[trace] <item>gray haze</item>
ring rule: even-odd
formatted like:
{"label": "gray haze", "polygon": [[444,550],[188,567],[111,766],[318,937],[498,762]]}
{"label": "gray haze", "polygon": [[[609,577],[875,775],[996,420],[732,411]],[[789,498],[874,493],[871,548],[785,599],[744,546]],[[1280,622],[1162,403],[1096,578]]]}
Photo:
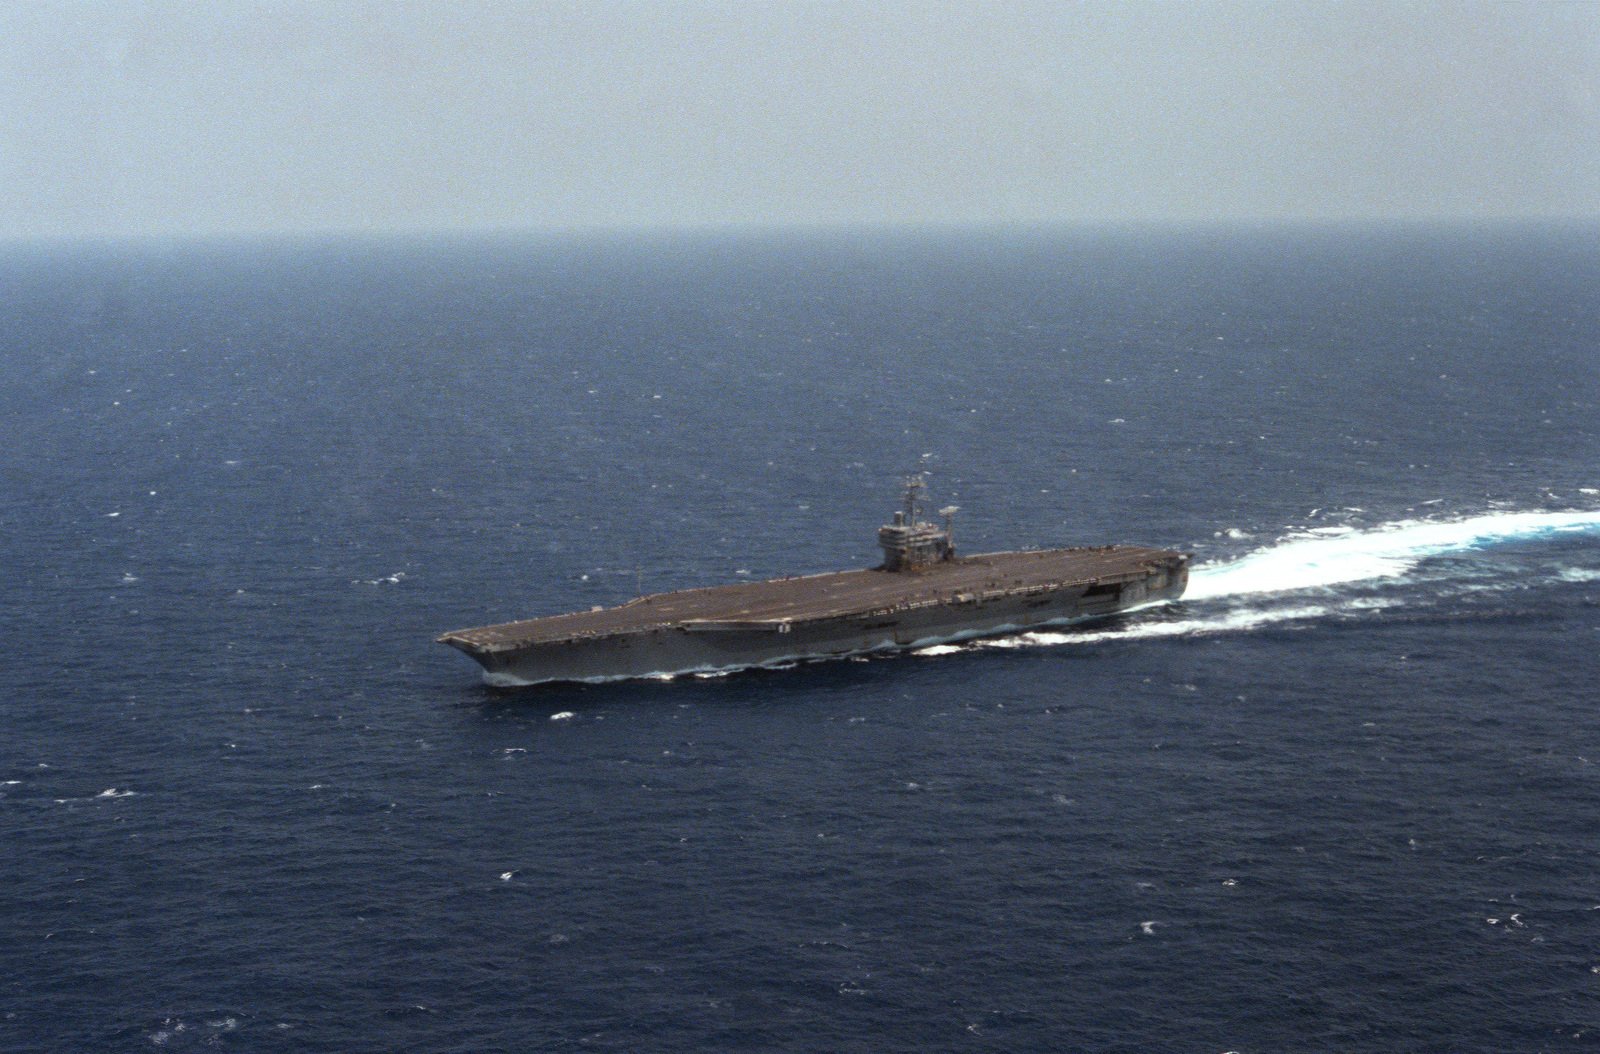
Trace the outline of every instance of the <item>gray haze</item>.
{"label": "gray haze", "polygon": [[1573,216],[1600,215],[1600,8],[1593,4],[950,3],[552,2],[195,2],[16,2],[0,7],[0,238],[279,231],[772,225]]}

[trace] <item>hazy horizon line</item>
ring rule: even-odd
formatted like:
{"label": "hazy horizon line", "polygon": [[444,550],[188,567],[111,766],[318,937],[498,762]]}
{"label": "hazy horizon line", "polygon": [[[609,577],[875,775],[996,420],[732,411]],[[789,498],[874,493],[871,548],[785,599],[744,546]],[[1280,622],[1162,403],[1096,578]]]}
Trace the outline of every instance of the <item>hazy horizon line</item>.
{"label": "hazy horizon line", "polygon": [[1071,218],[1044,220],[832,221],[773,223],[735,222],[632,224],[405,226],[326,226],[299,228],[239,228],[181,231],[133,231],[39,234],[0,234],[0,248],[37,248],[125,244],[194,244],[249,241],[278,243],[389,240],[519,239],[565,241],[704,237],[888,235],[1016,233],[1039,232],[1172,232],[1369,229],[1457,229],[1571,226],[1584,227],[1600,224],[1600,213],[1532,213],[1487,215],[1439,213],[1398,216],[1282,216],[1194,218],[1160,217]]}

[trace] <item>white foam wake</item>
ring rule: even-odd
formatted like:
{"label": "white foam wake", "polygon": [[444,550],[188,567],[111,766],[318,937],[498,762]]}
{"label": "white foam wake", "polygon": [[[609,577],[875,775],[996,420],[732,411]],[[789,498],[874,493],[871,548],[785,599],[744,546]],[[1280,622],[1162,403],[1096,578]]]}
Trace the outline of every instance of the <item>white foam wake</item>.
{"label": "white foam wake", "polygon": [[[1076,645],[1115,641],[1248,632],[1267,625],[1352,615],[1406,604],[1403,597],[1333,593],[1331,587],[1402,579],[1425,559],[1487,547],[1499,543],[1573,533],[1600,533],[1600,511],[1578,512],[1497,512],[1454,520],[1404,520],[1365,529],[1338,527],[1299,530],[1237,559],[1200,565],[1191,572],[1190,585],[1178,604],[1199,602],[1192,618],[1138,618],[1127,612],[1106,629],[1028,631],[1004,637],[920,649],[919,655],[934,656],[972,649]],[[1600,580],[1600,571],[1572,567],[1558,574],[1562,581],[1585,582]],[[1271,595],[1316,590],[1314,604]],[[1229,532],[1231,537],[1244,537],[1243,532]],[[1457,585],[1457,592],[1476,588]],[[1170,608],[1171,601],[1152,606]]]}
{"label": "white foam wake", "polygon": [[1424,559],[1510,541],[1568,533],[1600,533],[1600,511],[1563,512],[1496,512],[1453,521],[1404,520],[1368,529],[1345,527],[1320,528],[1293,534],[1272,545],[1232,561],[1195,567],[1184,600],[1201,600],[1309,589],[1401,577]]}
{"label": "white foam wake", "polygon": [[1301,606],[1270,609],[1249,609],[1232,611],[1216,617],[1165,622],[1146,622],[1098,631],[1067,632],[1047,631],[1026,632],[1010,637],[976,641],[973,645],[984,647],[1016,647],[1098,643],[1105,641],[1184,636],[1250,630],[1266,624],[1314,619],[1328,614],[1330,609],[1324,606]]}

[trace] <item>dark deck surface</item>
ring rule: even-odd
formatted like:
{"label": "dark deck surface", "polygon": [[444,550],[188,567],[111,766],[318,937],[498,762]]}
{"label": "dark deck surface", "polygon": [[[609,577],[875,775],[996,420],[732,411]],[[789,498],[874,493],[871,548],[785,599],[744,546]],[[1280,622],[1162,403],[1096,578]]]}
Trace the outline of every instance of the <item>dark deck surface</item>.
{"label": "dark deck surface", "polygon": [[443,635],[440,641],[496,650],[522,645],[640,630],[654,626],[697,622],[768,622],[822,619],[938,602],[963,594],[977,595],[1077,585],[1147,573],[1153,565],[1180,556],[1177,552],[1128,546],[982,554],[937,564],[910,573],[860,570],[684,590],[641,597],[620,606],[455,631]]}

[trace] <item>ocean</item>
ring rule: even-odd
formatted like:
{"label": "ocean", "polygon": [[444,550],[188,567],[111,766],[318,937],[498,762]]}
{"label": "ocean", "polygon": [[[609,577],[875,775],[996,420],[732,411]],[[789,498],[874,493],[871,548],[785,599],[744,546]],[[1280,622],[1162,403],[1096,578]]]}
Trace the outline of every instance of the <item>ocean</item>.
{"label": "ocean", "polygon": [[[1,246],[0,729],[0,1049],[10,1052],[148,1051],[1477,1052],[1595,1050],[1600,1027],[1600,230],[1503,225],[214,240]],[[439,632],[620,602],[641,592],[868,565],[904,474],[926,472],[932,507],[957,503],[963,551],[1126,542],[1190,550],[1196,570],[1186,599],[1078,628],[778,671],[496,693]]]}

